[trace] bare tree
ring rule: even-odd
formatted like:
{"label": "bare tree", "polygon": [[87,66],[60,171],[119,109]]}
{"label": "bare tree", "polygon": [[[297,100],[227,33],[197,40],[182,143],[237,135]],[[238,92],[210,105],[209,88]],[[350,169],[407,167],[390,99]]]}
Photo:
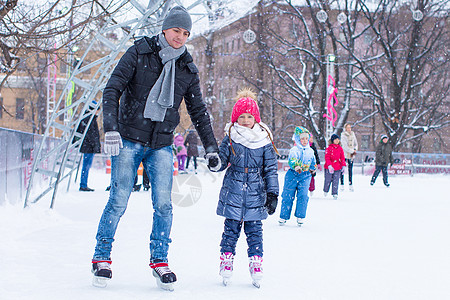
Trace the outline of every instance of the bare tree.
{"label": "bare tree", "polygon": [[[449,58],[448,48],[449,40],[449,0],[438,1],[424,0],[419,0],[410,6],[401,1],[381,0],[376,8],[370,7],[363,1],[359,1],[366,22],[369,26],[373,37],[371,46],[363,53],[350,52],[362,77],[359,79],[360,87],[355,90],[368,97],[374,102],[377,114],[395,150],[407,141],[419,142],[422,136],[432,131],[439,130],[449,125],[448,107],[445,109],[445,101],[448,101],[449,82],[448,78]],[[420,147],[416,145],[414,149],[419,151]]]}
{"label": "bare tree", "polygon": [[50,3],[35,1],[2,0],[0,4],[0,71],[3,75],[0,84],[0,91],[10,76],[16,72],[21,65],[25,69],[24,65],[30,65],[36,56],[47,56],[57,52],[61,60],[66,60],[66,56],[70,50],[77,42],[82,40],[91,34],[108,14],[108,10],[113,4],[114,0],[108,0],[108,4],[103,5],[100,0],[57,0]]}

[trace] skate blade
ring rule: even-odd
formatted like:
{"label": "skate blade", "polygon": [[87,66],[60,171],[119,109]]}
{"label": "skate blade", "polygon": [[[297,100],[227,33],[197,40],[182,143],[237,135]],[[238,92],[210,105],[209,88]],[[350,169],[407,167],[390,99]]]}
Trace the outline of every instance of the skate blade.
{"label": "skate blade", "polygon": [[103,288],[105,288],[107,285],[107,283],[110,279],[111,278],[99,277],[94,276],[93,278],[92,285],[96,287]]}
{"label": "skate blade", "polygon": [[175,290],[174,289],[173,283],[164,283],[159,280],[159,278],[157,278],[156,281],[158,287],[164,290],[171,291],[171,292]]}
{"label": "skate blade", "polygon": [[256,288],[260,288],[260,282],[255,280],[252,282],[252,285],[256,287]]}
{"label": "skate blade", "polygon": [[228,286],[228,285],[230,282],[229,278],[223,278],[223,281],[222,282],[224,286]]}
{"label": "skate blade", "polygon": [[220,275],[222,276],[222,282],[224,286],[227,286],[231,281],[231,275],[233,274],[225,273]]}

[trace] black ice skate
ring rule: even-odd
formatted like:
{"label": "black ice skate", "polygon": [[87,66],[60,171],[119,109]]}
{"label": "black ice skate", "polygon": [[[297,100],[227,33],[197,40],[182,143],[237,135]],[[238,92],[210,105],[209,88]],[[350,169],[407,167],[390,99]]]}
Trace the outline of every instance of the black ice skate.
{"label": "black ice skate", "polygon": [[111,279],[112,277],[112,273],[110,265],[111,265],[111,261],[93,261],[92,264],[92,269],[91,271],[94,275],[92,284],[97,287],[101,287],[103,288],[107,286],[107,281]]}
{"label": "black ice skate", "polygon": [[157,285],[161,288],[165,290],[173,291],[174,290],[173,285],[176,281],[177,280],[176,276],[170,269],[167,262],[164,262],[160,260],[155,260],[154,262],[150,263],[150,267],[152,268],[152,273],[155,278],[156,278]]}

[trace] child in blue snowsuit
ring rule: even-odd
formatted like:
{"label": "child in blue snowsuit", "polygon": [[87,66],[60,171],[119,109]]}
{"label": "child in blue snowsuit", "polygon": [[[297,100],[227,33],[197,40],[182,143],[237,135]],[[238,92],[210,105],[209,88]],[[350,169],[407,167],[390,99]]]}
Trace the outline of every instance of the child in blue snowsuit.
{"label": "child in blue snowsuit", "polygon": [[223,278],[223,282],[226,286],[232,274],[236,246],[242,227],[247,237],[249,264],[249,270],[255,286],[259,287],[259,281],[262,277],[263,238],[262,231],[262,221],[275,212],[279,190],[277,168],[276,148],[273,144],[272,135],[267,125],[261,122],[259,109],[255,100],[256,96],[251,90],[244,90],[239,92],[237,101],[233,108],[231,122],[226,125],[225,130],[226,135],[221,144],[219,151],[221,166],[217,171],[227,170],[223,180],[223,184],[220,193],[217,214],[226,218],[221,244],[220,269],[219,273]]}
{"label": "child in blue snowsuit", "polygon": [[296,127],[294,134],[294,138],[296,145],[290,149],[288,161],[290,168],[286,173],[282,195],[282,201],[279,224],[281,225],[285,225],[286,221],[290,219],[292,209],[295,196],[297,192],[297,200],[296,209],[294,214],[297,219],[297,225],[302,226],[306,213],[309,197],[308,196],[308,191],[312,175],[316,170],[316,161],[313,149],[309,146],[310,133],[305,127]]}

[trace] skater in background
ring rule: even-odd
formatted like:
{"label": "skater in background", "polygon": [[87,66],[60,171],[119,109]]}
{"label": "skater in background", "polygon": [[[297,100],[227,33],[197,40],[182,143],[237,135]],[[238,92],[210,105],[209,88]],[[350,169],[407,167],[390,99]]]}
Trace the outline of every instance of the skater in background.
{"label": "skater in background", "polygon": [[197,158],[199,154],[198,151],[198,137],[194,130],[190,129],[187,136],[186,137],[184,144],[187,148],[186,170],[188,170],[190,160],[192,159],[194,167],[194,171],[196,175],[197,173]]}
{"label": "skater in background", "polygon": [[[314,153],[314,154],[316,161],[316,170],[321,170],[319,154],[318,153],[316,145],[315,145],[313,136],[312,133],[309,142],[309,144]],[[313,196],[315,189],[315,180],[316,172],[313,172],[312,175],[309,188],[310,196],[311,197]]]}
{"label": "skater in background", "polygon": [[[341,145],[344,151],[347,167],[348,172],[349,188],[350,191],[354,191],[352,180],[352,176],[353,164],[358,148],[358,143],[355,134],[352,130],[352,125],[348,123],[344,125],[344,130],[341,135]],[[344,172],[342,172],[340,180],[341,182],[341,190],[344,190]]]}
{"label": "skater in background", "polygon": [[324,196],[326,197],[329,191],[331,184],[332,186],[332,195],[334,199],[338,199],[338,191],[339,181],[341,173],[345,171],[345,167],[346,165],[344,151],[340,145],[340,141],[338,135],[332,134],[329,144],[325,152],[325,163],[324,168],[325,172],[325,179],[323,191],[324,191]]}
{"label": "skater in background", "polygon": [[237,99],[232,111],[231,122],[226,125],[225,130],[226,135],[222,141],[219,150],[221,165],[220,171],[227,169],[220,193],[217,214],[226,218],[220,248],[220,274],[223,278],[225,286],[232,275],[234,257],[236,253],[236,244],[240,235],[242,226],[247,237],[249,264],[249,269],[254,285],[259,287],[259,282],[262,278],[263,242],[262,221],[275,212],[279,190],[277,168],[277,151],[273,143],[273,137],[267,125],[261,122],[260,115],[255,93],[247,88],[238,92]]}
{"label": "skater in background", "polygon": [[389,187],[390,185],[388,182],[388,175],[387,171],[388,165],[393,163],[392,150],[392,146],[388,143],[388,139],[387,135],[382,135],[381,139],[376,149],[376,156],[375,161],[376,167],[373,175],[371,179],[370,185],[374,184],[381,170],[383,177],[383,182],[386,187]]}
{"label": "skater in background", "polygon": [[184,145],[184,139],[182,135],[181,134],[177,134],[174,139],[174,141],[173,148],[177,158],[179,171],[181,172],[185,172],[185,163],[187,155],[187,151],[185,146]]}
{"label": "skater in background", "polygon": [[313,149],[309,146],[310,136],[309,131],[303,127],[296,127],[294,132],[295,146],[291,148],[289,152],[288,163],[290,167],[285,176],[284,184],[282,196],[279,225],[285,225],[286,221],[290,219],[292,209],[295,196],[297,193],[297,200],[295,212],[294,214],[297,219],[297,223],[300,227],[303,224],[309,199],[308,194],[308,190],[310,186],[310,182],[313,175],[315,175],[316,169],[316,160]]}
{"label": "skater in background", "polygon": [[[173,179],[173,133],[180,120],[179,109],[183,100],[186,105],[187,111],[200,137],[206,153],[206,158],[209,168],[214,169],[219,163],[218,148],[210,122],[210,117],[201,94],[198,70],[185,46],[186,41],[190,34],[192,23],[189,13],[182,6],[176,6],[169,11],[162,24],[162,32],[154,36],[138,39],[123,55],[111,75],[103,91],[103,118],[105,134],[105,152],[111,155],[111,188],[108,201],[102,214],[97,231],[95,251],[92,259],[93,285],[105,288],[107,280],[112,277],[111,264],[111,253],[117,227],[122,216],[125,212],[139,165],[142,161],[149,175],[151,187],[151,196],[147,199],[153,203],[153,217],[149,216],[145,219],[152,219],[152,228],[149,246],[150,268],[158,286],[171,291],[177,278],[169,267],[168,256],[173,215],[171,194]],[[127,259],[134,260],[136,256],[130,255]]]}
{"label": "skater in background", "polygon": [[[88,192],[94,191],[94,189],[88,187],[88,178],[90,169],[92,165],[95,153],[101,153],[101,147],[99,129],[97,121],[97,113],[93,118],[86,133],[82,144],[80,148],[80,152],[83,153],[82,171],[81,172],[79,191]],[[77,133],[83,133],[89,121],[90,116],[83,119],[80,123],[77,129]],[[91,110],[95,109],[94,105],[98,104],[94,101],[92,106],[89,106],[90,111]]]}

